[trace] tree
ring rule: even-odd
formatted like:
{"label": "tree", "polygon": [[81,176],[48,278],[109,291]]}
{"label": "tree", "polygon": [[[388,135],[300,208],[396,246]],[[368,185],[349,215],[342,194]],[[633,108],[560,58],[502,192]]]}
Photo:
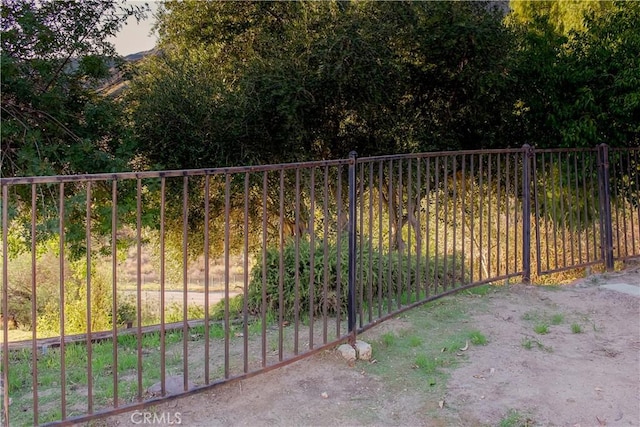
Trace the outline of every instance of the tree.
{"label": "tree", "polygon": [[530,24],[524,26],[516,25],[512,27],[518,36],[519,50],[512,68],[512,73],[517,82],[516,90],[519,98],[516,108],[517,126],[520,130],[520,143],[528,143],[541,147],[592,147],[603,142],[615,146],[637,146],[640,138],[639,117],[640,82],[636,76],[640,74],[640,32],[634,27],[640,16],[640,8],[637,2],[615,2],[598,14],[594,12],[587,15],[584,21],[585,31],[573,31],[567,36],[559,33],[547,14],[536,16]]}
{"label": "tree", "polygon": [[100,96],[98,89],[103,79],[107,77],[115,55],[114,47],[105,40],[118,31],[130,14],[142,18],[145,8],[138,6],[123,7],[115,1],[90,0],[81,2],[20,0],[2,1],[1,11],[2,17],[1,31],[2,145],[1,172],[3,176],[83,173],[124,169],[128,158],[123,142],[121,115],[118,106],[111,100]]}
{"label": "tree", "polygon": [[613,2],[608,0],[583,1],[579,0],[511,0],[510,5],[511,13],[508,20],[512,23],[518,23],[528,25],[534,24],[539,17],[545,16],[555,32],[559,34],[568,35],[573,32],[580,32],[586,30],[585,18],[591,15],[599,16],[612,9]]}

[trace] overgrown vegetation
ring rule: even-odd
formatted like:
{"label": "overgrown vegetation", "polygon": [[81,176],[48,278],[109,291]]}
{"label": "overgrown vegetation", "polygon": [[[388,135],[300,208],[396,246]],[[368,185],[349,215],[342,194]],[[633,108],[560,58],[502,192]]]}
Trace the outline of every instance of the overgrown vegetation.
{"label": "overgrown vegetation", "polygon": [[[280,249],[271,247],[266,250],[266,272],[263,279],[262,262],[257,262],[251,274],[248,296],[248,309],[253,314],[261,313],[263,308],[263,290],[267,301],[264,310],[279,314],[281,299],[283,316],[291,321],[297,315],[307,316],[325,313],[331,315],[347,313],[348,268],[348,248],[344,242],[338,259],[338,245],[332,242],[327,244],[326,254],[323,242],[319,239],[313,247],[308,239],[300,239],[297,244],[299,251],[296,260],[296,242],[292,239],[286,242],[282,252],[282,276],[280,272]],[[395,301],[402,296],[406,297],[423,285],[417,282],[417,277],[428,278],[434,294],[437,289],[458,287],[467,283],[461,268],[462,259],[451,255],[441,255],[437,262],[434,258],[425,259],[419,264],[396,252],[389,253],[373,250],[370,257],[365,255],[356,263],[362,272],[372,272],[360,275],[358,285],[364,294],[359,296],[366,302],[366,295],[374,295],[376,301],[392,299]],[[379,283],[377,277],[384,277]]]}

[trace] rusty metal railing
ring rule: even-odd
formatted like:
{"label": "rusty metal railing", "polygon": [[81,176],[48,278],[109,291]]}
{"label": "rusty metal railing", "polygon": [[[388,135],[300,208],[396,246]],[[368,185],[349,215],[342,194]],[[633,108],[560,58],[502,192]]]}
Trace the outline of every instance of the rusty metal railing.
{"label": "rusty metal railing", "polygon": [[143,407],[282,366],[342,342],[353,342],[357,334],[403,311],[445,295],[485,283],[514,279],[528,280],[546,274],[595,265],[613,268],[615,262],[640,256],[640,149],[591,149],[536,150],[526,146],[520,149],[427,153],[360,158],[353,152],[348,159],[289,164],[212,169],[2,179],[2,418],[4,425],[69,425]]}

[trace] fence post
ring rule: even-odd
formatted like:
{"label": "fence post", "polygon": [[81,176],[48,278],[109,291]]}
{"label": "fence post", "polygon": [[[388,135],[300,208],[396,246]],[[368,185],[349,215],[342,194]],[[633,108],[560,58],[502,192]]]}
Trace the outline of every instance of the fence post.
{"label": "fence post", "polygon": [[523,218],[523,237],[522,244],[523,268],[522,283],[529,284],[531,280],[531,158],[533,155],[533,149],[530,145],[526,144],[522,146],[522,161],[523,165],[522,176],[522,198],[523,208],[522,212]]}
{"label": "fence post", "polygon": [[610,189],[610,175],[609,170],[608,147],[605,143],[598,145],[598,171],[599,191],[601,235],[601,245],[607,271],[612,271],[614,268],[613,242],[611,204]]}
{"label": "fence post", "polygon": [[349,240],[348,251],[348,294],[347,298],[348,320],[348,331],[350,335],[350,344],[355,344],[356,306],[356,258],[357,254],[356,249],[356,207],[357,203],[356,196],[356,165],[357,153],[353,150],[349,155],[348,184],[348,202],[349,206],[348,227]]}

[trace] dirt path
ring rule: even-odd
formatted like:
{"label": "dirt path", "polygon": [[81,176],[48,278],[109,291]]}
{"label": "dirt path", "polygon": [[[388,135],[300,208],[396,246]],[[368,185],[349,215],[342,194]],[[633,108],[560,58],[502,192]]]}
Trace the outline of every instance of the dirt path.
{"label": "dirt path", "polygon": [[[440,388],[417,387],[408,377],[414,373],[403,369],[402,353],[387,359],[380,358],[382,337],[389,333],[402,336],[417,316],[428,316],[428,307],[416,309],[415,313],[383,323],[359,337],[372,343],[374,353],[393,375],[384,377],[376,374],[368,362],[359,362],[350,366],[333,352],[326,352],[288,366],[238,382],[221,386],[210,391],[155,407],[152,412],[168,421],[189,426],[270,425],[399,425],[458,426],[494,425],[515,426],[617,426],[640,425],[640,297],[604,288],[611,283],[640,286],[640,268],[636,267],[624,272],[593,276],[560,289],[518,285],[493,291],[481,297],[458,296],[448,297],[452,305],[464,311],[464,324],[482,332],[489,342],[485,345],[470,346],[454,367],[439,368],[446,380]],[[139,426],[143,414],[123,414],[100,422],[101,426]],[[433,331],[422,331],[427,340]]]}

